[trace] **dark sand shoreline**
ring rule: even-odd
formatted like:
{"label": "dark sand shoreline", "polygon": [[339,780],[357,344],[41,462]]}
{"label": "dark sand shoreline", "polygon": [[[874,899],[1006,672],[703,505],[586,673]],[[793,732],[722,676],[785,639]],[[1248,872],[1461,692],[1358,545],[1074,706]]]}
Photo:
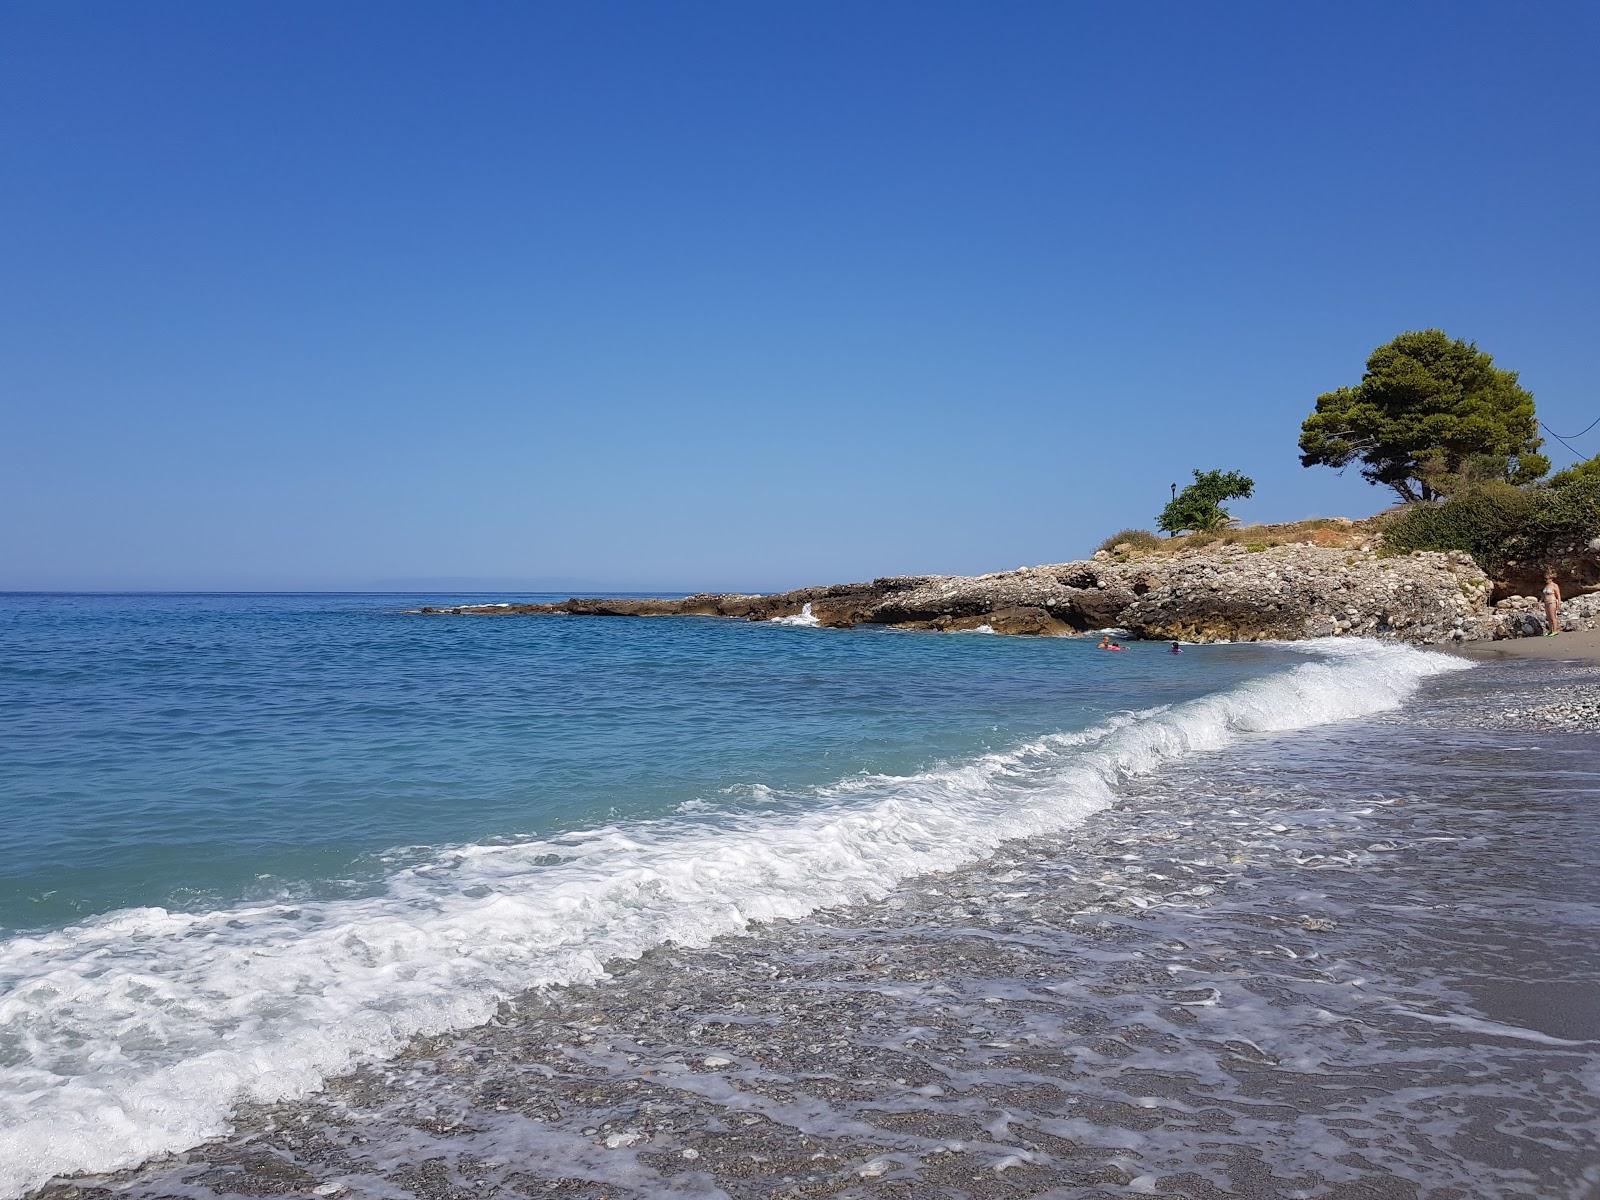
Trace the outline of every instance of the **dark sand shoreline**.
{"label": "dark sand shoreline", "polygon": [[1127,785],[1122,802],[1070,835],[1015,844],[970,869],[912,880],[878,901],[722,938],[703,949],[661,947],[599,985],[523,997],[489,1026],[417,1043],[397,1061],[355,1072],[308,1101],[241,1112],[236,1135],[115,1180],[52,1186],[48,1197],[306,1195],[361,1197],[948,1196],[1410,1197],[1583,1197],[1599,1189],[1600,889],[1591,862],[1600,820],[1600,737],[1477,729],[1486,686],[1505,698],[1543,695],[1572,669],[1527,662],[1433,680],[1411,713],[1269,739]]}

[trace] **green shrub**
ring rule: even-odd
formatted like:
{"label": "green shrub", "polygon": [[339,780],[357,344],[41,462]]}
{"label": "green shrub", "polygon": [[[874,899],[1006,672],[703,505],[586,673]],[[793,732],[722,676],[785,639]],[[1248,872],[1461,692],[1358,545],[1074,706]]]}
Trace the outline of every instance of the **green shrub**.
{"label": "green shrub", "polygon": [[1163,539],[1150,531],[1139,529],[1125,529],[1114,534],[1107,538],[1097,547],[1097,551],[1112,551],[1117,545],[1127,544],[1137,551],[1148,551],[1156,549],[1162,545]]}
{"label": "green shrub", "polygon": [[1535,493],[1539,498],[1530,515],[1529,525],[1522,537],[1520,558],[1542,558],[1579,549],[1600,534],[1600,476],[1579,476],[1560,487],[1537,489]]}
{"label": "green shrub", "polygon": [[1383,528],[1385,553],[1394,554],[1422,550],[1467,551],[1487,573],[1495,574],[1509,561],[1539,561],[1580,548],[1600,533],[1600,479],[1573,481],[1562,487],[1519,487],[1501,482],[1478,484],[1442,503],[1426,502],[1410,505],[1390,519]]}
{"label": "green shrub", "polygon": [[1552,487],[1561,488],[1590,481],[1600,480],[1600,454],[1558,472],[1550,478],[1549,483]]}

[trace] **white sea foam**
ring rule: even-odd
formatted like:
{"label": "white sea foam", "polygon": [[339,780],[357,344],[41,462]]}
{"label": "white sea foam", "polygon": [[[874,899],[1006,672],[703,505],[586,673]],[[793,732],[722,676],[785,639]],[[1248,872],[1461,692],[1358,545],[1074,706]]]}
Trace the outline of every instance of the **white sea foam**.
{"label": "white sea foam", "polygon": [[394,1053],[410,1036],[466,1027],[487,1020],[502,999],[528,987],[595,979],[608,959],[632,957],[668,940],[695,946],[752,922],[798,917],[824,905],[883,897],[900,879],[982,858],[1006,839],[1067,829],[1112,803],[1118,780],[1259,731],[1285,731],[1398,707],[1424,677],[1465,666],[1456,660],[1389,644],[1329,641],[1305,644],[1313,659],[1292,669],[1198,700],[1116,718],[1091,730],[1040,739],[1011,751],[912,776],[858,776],[818,791],[812,807],[798,814],[700,817],[601,829],[528,844],[459,847],[392,876],[382,896],[301,905],[244,907],[202,914],[133,909],[48,933],[0,942],[0,1196],[12,1198],[62,1172],[111,1170],[223,1133],[234,1104],[303,1096],[336,1072]]}
{"label": "white sea foam", "polygon": [[805,627],[817,627],[821,624],[819,620],[813,613],[811,603],[807,602],[803,605],[800,613],[795,615],[771,618],[770,623],[774,624]]}

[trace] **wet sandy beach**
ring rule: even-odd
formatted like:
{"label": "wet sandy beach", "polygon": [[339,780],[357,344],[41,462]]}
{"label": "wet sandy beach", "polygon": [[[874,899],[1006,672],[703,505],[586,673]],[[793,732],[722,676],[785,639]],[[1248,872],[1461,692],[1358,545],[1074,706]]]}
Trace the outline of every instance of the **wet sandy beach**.
{"label": "wet sandy beach", "polygon": [[1529,637],[1492,641],[1482,641],[1445,644],[1441,648],[1480,661],[1524,660],[1600,664],[1600,630],[1566,631],[1555,637]]}
{"label": "wet sandy beach", "polygon": [[1486,729],[1478,716],[1491,689],[1502,704],[1593,678],[1593,668],[1514,662],[1429,681],[1411,713],[1246,743],[1125,786],[1122,803],[1069,835],[1011,844],[975,868],[911,880],[889,899],[720,939],[705,949],[660,948],[598,985],[526,996],[487,1027],[414,1045],[403,1059],[338,1080],[312,1101],[244,1111],[231,1138],[115,1178],[55,1185],[46,1196],[645,1197],[1091,1197],[1582,1198],[1600,1193],[1600,735]]}

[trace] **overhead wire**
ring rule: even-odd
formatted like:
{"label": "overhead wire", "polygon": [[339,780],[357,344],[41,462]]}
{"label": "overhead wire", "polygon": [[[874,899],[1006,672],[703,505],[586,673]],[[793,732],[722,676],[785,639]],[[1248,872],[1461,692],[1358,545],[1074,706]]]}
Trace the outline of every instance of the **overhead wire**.
{"label": "overhead wire", "polygon": [[[1585,435],[1597,426],[1600,426],[1600,417],[1597,417],[1591,424],[1576,434],[1566,436],[1574,440]],[[1545,424],[1545,430],[1558,440],[1565,441],[1566,439],[1556,434]],[[1541,426],[1545,423],[1541,419]]]}
{"label": "overhead wire", "polygon": [[[1591,456],[1585,454],[1572,445],[1568,439],[1556,433],[1541,419],[1539,423],[1546,433],[1559,442],[1581,460],[1585,460]],[[1571,436],[1581,437],[1600,424],[1600,417],[1581,433]]]}

